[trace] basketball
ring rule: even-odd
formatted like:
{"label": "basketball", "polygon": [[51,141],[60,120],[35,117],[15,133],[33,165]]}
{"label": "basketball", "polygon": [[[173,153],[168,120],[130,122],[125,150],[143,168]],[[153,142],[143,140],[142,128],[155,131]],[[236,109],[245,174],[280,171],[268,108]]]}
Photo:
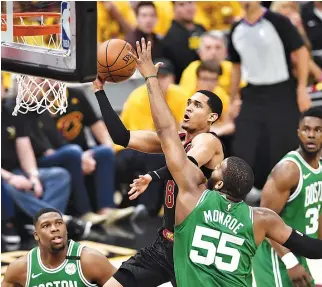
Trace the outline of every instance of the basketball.
{"label": "basketball", "polygon": [[109,82],[116,83],[121,82],[126,80],[132,76],[136,70],[136,63],[133,57],[128,52],[136,53],[131,44],[123,40],[119,39],[111,39],[99,45],[97,55],[97,61],[98,75],[102,82]]}

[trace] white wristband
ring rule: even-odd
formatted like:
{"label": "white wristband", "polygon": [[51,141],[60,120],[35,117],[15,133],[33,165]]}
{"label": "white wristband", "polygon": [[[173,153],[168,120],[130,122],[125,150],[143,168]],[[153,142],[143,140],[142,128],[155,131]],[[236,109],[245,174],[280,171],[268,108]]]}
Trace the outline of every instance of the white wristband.
{"label": "white wristband", "polygon": [[294,267],[299,264],[299,262],[296,257],[292,252],[290,252],[281,257],[281,259],[285,265],[286,269],[290,269]]}

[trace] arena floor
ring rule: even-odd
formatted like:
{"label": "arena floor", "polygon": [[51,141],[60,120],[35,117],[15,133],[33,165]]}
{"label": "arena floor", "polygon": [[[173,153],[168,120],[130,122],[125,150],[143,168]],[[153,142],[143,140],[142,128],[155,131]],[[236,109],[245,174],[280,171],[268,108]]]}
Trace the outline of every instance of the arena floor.
{"label": "arena floor", "polygon": [[[98,250],[104,254],[110,259],[111,263],[117,267],[125,260],[135,253],[138,249],[150,244],[155,240],[158,228],[162,223],[162,219],[158,217],[151,219],[146,219],[135,222],[124,221],[117,226],[112,226],[94,230],[88,240],[80,241],[82,244]],[[35,242],[31,237],[18,246],[1,246],[2,251],[1,256],[1,271],[2,279],[8,264],[17,258],[27,253],[31,248],[35,246]],[[311,260],[309,263],[311,270],[313,276],[319,286],[322,287],[322,260]],[[172,286],[169,282],[162,287]],[[274,286],[273,281],[271,286]]]}

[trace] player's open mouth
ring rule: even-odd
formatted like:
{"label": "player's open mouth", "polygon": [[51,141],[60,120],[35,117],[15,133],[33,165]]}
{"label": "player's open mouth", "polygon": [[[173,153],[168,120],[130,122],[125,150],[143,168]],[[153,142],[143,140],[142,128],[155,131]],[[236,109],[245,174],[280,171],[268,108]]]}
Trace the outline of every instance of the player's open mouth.
{"label": "player's open mouth", "polygon": [[316,148],[316,144],[312,143],[307,143],[306,146],[310,149],[312,149]]}
{"label": "player's open mouth", "polygon": [[190,120],[190,117],[186,114],[185,113],[183,121],[186,122]]}
{"label": "player's open mouth", "polygon": [[53,243],[58,244],[59,244],[63,241],[62,237],[58,236],[55,236],[52,240]]}

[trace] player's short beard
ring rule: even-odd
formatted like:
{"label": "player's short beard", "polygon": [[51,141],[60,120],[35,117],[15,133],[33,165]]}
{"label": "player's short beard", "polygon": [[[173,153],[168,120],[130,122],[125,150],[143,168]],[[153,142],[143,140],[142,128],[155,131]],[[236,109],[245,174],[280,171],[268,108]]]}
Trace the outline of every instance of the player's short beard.
{"label": "player's short beard", "polygon": [[51,251],[54,252],[58,252],[64,250],[65,246],[65,242],[62,246],[58,247],[51,246]]}
{"label": "player's short beard", "polygon": [[207,182],[207,189],[212,190],[214,189],[215,182],[214,179],[210,178]]}
{"label": "player's short beard", "polygon": [[319,154],[321,150],[321,145],[320,148],[315,151],[308,151],[305,145],[300,141],[300,146],[303,152],[307,157],[312,158],[316,156],[318,155],[316,154]]}

